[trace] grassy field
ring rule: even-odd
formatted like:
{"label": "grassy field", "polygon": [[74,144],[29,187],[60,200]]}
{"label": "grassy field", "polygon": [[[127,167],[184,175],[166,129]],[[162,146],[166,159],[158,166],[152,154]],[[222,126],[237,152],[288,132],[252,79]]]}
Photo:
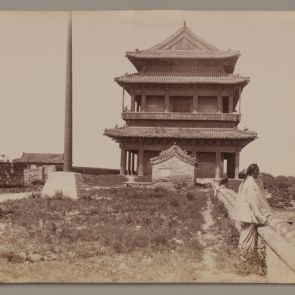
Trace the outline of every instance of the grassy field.
{"label": "grassy field", "polygon": [[42,187],[40,186],[26,187],[20,186],[22,187],[9,188],[5,188],[1,187],[0,190],[0,195],[3,194],[7,194],[22,193],[29,192],[29,193],[33,191],[41,191]]}
{"label": "grassy field", "polygon": [[242,282],[244,277],[238,276],[240,264],[237,249],[239,235],[232,221],[228,218],[226,210],[220,200],[213,198],[211,189],[200,187],[191,188],[178,184],[165,183],[149,185],[145,187],[123,187],[128,178],[118,175],[107,176],[103,175],[93,176],[83,175],[84,190],[81,197],[77,200],[68,199],[58,195],[54,198],[41,198],[39,193],[33,193],[28,199],[12,200],[0,203],[0,282],[152,282],[227,282],[231,281]]}
{"label": "grassy field", "polygon": [[202,260],[203,249],[197,235],[203,223],[201,212],[206,204],[209,195],[201,191],[185,190],[178,192],[161,188],[147,189],[125,187],[108,189],[95,189],[77,201],[57,197],[52,199],[35,197],[14,201],[7,201],[0,204],[0,282],[192,282],[198,280],[198,265]]}

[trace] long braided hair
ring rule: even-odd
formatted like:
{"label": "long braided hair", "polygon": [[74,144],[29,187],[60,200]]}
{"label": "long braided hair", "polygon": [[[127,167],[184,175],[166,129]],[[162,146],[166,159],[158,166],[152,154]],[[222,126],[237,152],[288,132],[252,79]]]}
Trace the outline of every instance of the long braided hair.
{"label": "long braided hair", "polygon": [[241,188],[248,177],[248,176],[252,176],[257,169],[259,172],[259,166],[255,163],[251,164],[250,164],[247,169],[246,172],[246,174],[244,180],[243,180]]}

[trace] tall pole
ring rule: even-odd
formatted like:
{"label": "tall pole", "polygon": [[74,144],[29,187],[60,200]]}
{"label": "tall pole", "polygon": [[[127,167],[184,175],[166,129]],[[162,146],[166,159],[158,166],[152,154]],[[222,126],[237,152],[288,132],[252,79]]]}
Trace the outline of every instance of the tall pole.
{"label": "tall pole", "polygon": [[239,87],[239,114],[241,114],[241,87]]}
{"label": "tall pole", "polygon": [[64,144],[64,171],[69,172],[72,170],[72,16],[70,11],[68,24],[67,41],[66,64],[66,76],[65,109],[65,123]]}

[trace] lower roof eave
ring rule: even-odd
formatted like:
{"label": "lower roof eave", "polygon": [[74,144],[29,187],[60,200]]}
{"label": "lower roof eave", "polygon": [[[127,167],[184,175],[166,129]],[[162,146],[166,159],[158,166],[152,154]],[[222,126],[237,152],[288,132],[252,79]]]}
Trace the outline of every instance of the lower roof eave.
{"label": "lower roof eave", "polygon": [[212,142],[220,143],[230,143],[237,144],[242,147],[245,146],[257,138],[257,133],[252,131],[245,130],[241,130],[234,128],[168,128],[163,127],[159,128],[145,127],[122,127],[118,128],[106,129],[104,134],[117,142],[121,143],[129,139],[135,141],[142,142],[157,139],[157,140],[162,139],[166,142],[176,142],[180,140],[188,142],[194,141],[197,145],[198,141],[203,144],[205,143],[212,144]]}

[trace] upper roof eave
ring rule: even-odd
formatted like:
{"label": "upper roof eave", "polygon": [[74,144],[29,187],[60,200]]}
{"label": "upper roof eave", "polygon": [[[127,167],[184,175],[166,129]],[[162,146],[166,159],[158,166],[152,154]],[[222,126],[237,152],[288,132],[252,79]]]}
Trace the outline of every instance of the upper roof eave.
{"label": "upper roof eave", "polygon": [[196,59],[194,60],[203,59],[213,59],[218,60],[236,58],[240,57],[240,51],[230,51],[232,50],[224,51],[217,51],[185,50],[143,50],[139,51],[138,49],[134,51],[127,51],[125,55],[131,62],[134,60],[141,60],[164,59]]}

